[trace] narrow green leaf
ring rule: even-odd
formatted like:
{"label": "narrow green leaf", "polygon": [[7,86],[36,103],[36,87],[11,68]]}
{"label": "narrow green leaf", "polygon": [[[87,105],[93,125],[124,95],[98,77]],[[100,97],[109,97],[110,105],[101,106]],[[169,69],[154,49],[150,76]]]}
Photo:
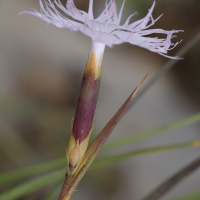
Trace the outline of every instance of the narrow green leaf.
{"label": "narrow green leaf", "polygon": [[164,195],[172,189],[179,183],[185,179],[185,178],[191,174],[200,167],[200,157],[186,167],[178,172],[170,178],[163,183],[156,189],[146,197],[141,200],[157,200],[161,199]]}
{"label": "narrow green leaf", "polygon": [[[131,152],[126,153],[119,155],[111,156],[109,157],[97,158],[92,165],[91,168],[99,167],[117,162],[126,159],[133,157],[145,155],[154,153],[158,153],[168,151],[176,150],[189,147],[196,147],[200,145],[199,141],[195,141],[197,142],[191,142],[178,144],[165,146],[150,148],[138,150]],[[0,184],[3,183],[10,181],[15,181],[13,180],[21,179],[24,177],[32,175],[43,172],[47,172],[48,170],[52,170],[58,167],[61,167],[66,165],[66,157],[37,165],[17,171],[5,173],[0,175]]]}
{"label": "narrow green leaf", "polygon": [[51,184],[59,181],[63,178],[64,178],[63,174],[64,174],[66,170],[64,169],[58,171],[52,172],[48,174],[35,179],[27,182],[16,187],[12,189],[7,191],[4,193],[0,195],[0,200],[15,200],[31,193],[37,190],[39,190]]}
{"label": "narrow green leaf", "polygon": [[50,193],[44,200],[52,200],[58,193],[61,189],[62,185],[62,183],[58,183],[57,185]]}
{"label": "narrow green leaf", "polygon": [[[28,181],[27,182],[8,191],[1,195],[0,196],[0,200],[5,200],[3,199],[9,200],[16,199],[20,197],[24,196],[28,194],[41,189],[46,186],[55,182],[59,181],[65,177],[65,171],[63,168],[63,170],[51,172],[50,173],[46,175],[42,175],[41,177]],[[139,150],[119,155],[101,158],[97,158],[91,166],[91,168],[95,168],[100,167],[130,158],[130,157],[134,157],[147,154],[163,152],[173,150],[189,147],[196,147],[200,145],[200,141],[194,141],[196,142],[191,142],[173,145],[159,147],[144,149]],[[43,170],[50,169],[50,166],[51,162],[48,162],[34,167],[25,169],[27,173],[28,172],[37,172],[42,169]],[[52,160],[52,165],[56,166],[56,167],[66,164],[63,162],[62,164],[62,159],[59,160],[53,161]],[[4,180],[8,180],[8,177],[7,179]],[[60,188],[61,190],[61,185]]]}
{"label": "narrow green leaf", "polygon": [[[172,130],[176,128],[192,124],[193,123],[198,122],[200,119],[200,113],[187,117],[176,121],[160,127],[155,128],[150,130],[135,134],[136,135],[126,137],[121,139],[104,145],[103,150],[109,150],[122,146],[126,145],[130,143],[137,142],[143,139],[148,137],[153,136],[162,132]],[[53,169],[57,167],[64,166],[66,162],[66,157],[45,163],[31,167],[13,172],[6,173],[2,174],[0,174],[0,183],[11,181],[27,176],[38,173]]]}
{"label": "narrow green leaf", "polygon": [[184,195],[184,196],[172,199],[170,200],[200,200],[200,192],[199,191],[188,195]]}
{"label": "narrow green leaf", "polygon": [[99,158],[96,159],[91,166],[92,168],[101,167],[110,164],[118,162],[132,157],[140,156],[154,153],[158,153],[170,151],[175,150],[192,147],[196,147],[200,146],[200,141],[194,141],[196,142],[192,142],[177,144],[173,145],[163,146],[151,148],[143,149],[130,152],[119,155],[112,156]]}
{"label": "narrow green leaf", "polygon": [[47,172],[49,170],[55,169],[55,168],[63,166],[67,164],[67,160],[66,157],[64,157],[56,160],[44,163],[27,168],[20,170],[12,172],[11,172],[0,174],[0,184],[3,183],[10,181],[16,180],[31,175],[43,172]]}
{"label": "narrow green leaf", "polygon": [[[143,90],[142,88],[136,97],[135,97],[130,106],[128,110],[130,110],[133,105],[148,91],[157,80],[173,67],[179,60],[171,59],[160,69],[160,71],[144,86]],[[192,39],[184,46],[183,47],[175,56],[177,56],[181,57],[185,55],[192,47],[200,41],[200,33],[198,33],[197,36],[196,36]]]}
{"label": "narrow green leaf", "polygon": [[131,143],[141,141],[139,140],[145,139],[151,136],[154,136],[161,133],[165,131],[169,131],[183,126],[189,125],[196,122],[200,121],[200,113],[198,113],[190,116],[176,121],[159,127],[153,129],[138,133],[137,134],[122,138],[116,141],[105,144],[102,150],[109,150],[126,145]]}

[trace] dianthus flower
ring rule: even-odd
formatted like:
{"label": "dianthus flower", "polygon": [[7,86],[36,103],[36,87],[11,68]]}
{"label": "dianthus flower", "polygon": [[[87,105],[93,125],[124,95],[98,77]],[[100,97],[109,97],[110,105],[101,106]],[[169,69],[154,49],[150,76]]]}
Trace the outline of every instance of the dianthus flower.
{"label": "dianthus flower", "polygon": [[[131,18],[137,13],[135,13],[129,16],[123,25],[120,25],[121,17],[125,2],[124,0],[121,8],[119,14],[117,14],[115,0],[110,0],[109,3],[106,0],[105,8],[101,14],[95,20],[93,13],[93,0],[90,0],[89,4],[89,8],[88,12],[85,12],[76,8],[73,0],[68,0],[65,8],[59,0],[54,0],[54,2],[47,0],[43,3],[42,0],[39,0],[41,11],[40,13],[35,10],[31,11],[25,11],[21,13],[27,13],[36,16],[50,24],[52,24],[60,28],[64,28],[68,29],[72,31],[79,31],[88,36],[92,39],[94,45],[98,46],[100,55],[106,45],[110,47],[114,45],[120,44],[125,42],[145,48],[151,51],[159,54],[169,58],[174,58],[166,55],[168,51],[174,48],[178,43],[172,43],[171,40],[174,37],[173,34],[179,32],[179,30],[174,30],[168,31],[160,29],[149,29],[162,15],[155,19],[153,18],[152,13],[155,6],[155,0],[148,13],[144,18],[134,22],[130,23]],[[166,35],[166,39],[155,37],[150,37],[151,34],[162,34]],[[61,11],[67,15],[65,17],[60,11]]]}
{"label": "dianthus flower", "polygon": [[[94,159],[104,143],[118,122],[130,103],[138,89],[144,80],[144,78],[136,89],[119,110],[96,138],[87,150],[89,139],[94,126],[92,124],[98,97],[101,77],[101,68],[105,46],[113,47],[111,46],[127,42],[142,47],[162,55],[166,57],[173,58],[167,55],[167,51],[175,47],[178,43],[173,44],[170,40],[174,37],[173,34],[179,32],[175,30],[167,31],[160,29],[149,29],[160,17],[155,20],[153,19],[152,14],[155,4],[154,2],[148,13],[144,18],[132,23],[129,22],[135,14],[129,16],[123,25],[120,25],[120,23],[125,1],[123,3],[118,15],[117,13],[115,0],[106,1],[105,8],[98,18],[95,19],[93,13],[93,0],[90,0],[88,12],[81,11],[75,7],[73,0],[68,0],[65,8],[59,0],[51,2],[50,0],[39,0],[41,11],[40,13],[35,10],[31,11],[24,11],[21,13],[27,13],[36,16],[50,24],[52,24],[60,28],[65,28],[74,31],[79,31],[88,36],[92,39],[92,45],[91,49],[84,73],[76,111],[75,117],[71,124],[71,132],[66,153],[68,162],[67,165],[67,171],[64,184],[59,197],[59,200],[69,199],[76,186],[83,175],[79,173],[85,173],[85,168],[91,164],[88,160],[90,159]],[[162,34],[166,35],[166,39],[160,38],[154,38],[149,36],[152,34]],[[65,12],[66,16],[63,15]]]}

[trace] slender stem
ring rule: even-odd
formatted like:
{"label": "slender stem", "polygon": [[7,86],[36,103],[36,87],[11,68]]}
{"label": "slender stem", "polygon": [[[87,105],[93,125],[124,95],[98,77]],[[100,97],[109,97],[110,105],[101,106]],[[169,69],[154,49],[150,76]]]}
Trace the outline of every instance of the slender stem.
{"label": "slender stem", "polygon": [[65,191],[66,192],[70,181],[72,177],[73,176],[66,173],[65,180],[62,188],[59,196],[58,200],[62,200],[65,195]]}

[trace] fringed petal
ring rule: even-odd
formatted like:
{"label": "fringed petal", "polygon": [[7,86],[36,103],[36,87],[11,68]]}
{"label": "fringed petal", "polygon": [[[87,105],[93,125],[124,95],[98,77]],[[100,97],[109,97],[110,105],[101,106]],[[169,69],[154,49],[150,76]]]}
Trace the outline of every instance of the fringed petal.
{"label": "fringed petal", "polygon": [[125,2],[127,0],[124,0],[121,7],[118,18],[117,22],[119,26],[121,19],[122,13],[124,8]]}
{"label": "fringed petal", "polygon": [[90,0],[89,5],[88,15],[89,19],[94,19],[93,10],[93,0]]}
{"label": "fringed petal", "polygon": [[[45,21],[49,24],[52,24],[60,28],[64,28],[69,29],[72,31],[79,31],[88,36],[94,41],[102,43],[110,47],[114,45],[119,44],[126,42],[133,44],[157,53],[161,55],[170,58],[174,58],[169,56],[165,55],[170,50],[176,47],[180,42],[175,43],[175,44],[171,42],[172,38],[176,36],[173,34],[181,31],[179,30],[166,31],[161,29],[149,29],[162,15],[155,20],[152,15],[155,5],[155,1],[144,18],[134,22],[130,24],[130,20],[137,12],[129,16],[123,25],[120,25],[121,18],[125,2],[124,0],[118,15],[116,9],[116,5],[115,0],[106,0],[105,4],[105,8],[99,16],[95,20],[93,14],[93,0],[89,0],[89,6],[88,13],[85,12],[76,8],[73,0],[68,0],[65,8],[59,0],[54,0],[54,3],[50,0],[39,0],[41,14],[35,10],[31,11],[25,11],[19,14],[26,13],[36,16]],[[159,34],[166,35],[166,38],[153,38],[148,35],[152,34]],[[67,15],[65,17],[60,11],[61,11]]]}
{"label": "fringed petal", "polygon": [[[173,34],[178,32],[180,31],[165,31],[161,29],[154,29],[150,30],[146,30],[135,33],[128,32],[130,33],[130,37],[125,39],[124,42],[128,42],[131,44],[139,46],[143,48],[145,48],[153,52],[155,52],[163,55],[167,53],[168,51],[172,49],[180,43],[180,42],[175,43],[175,44],[171,42],[172,38],[174,37]],[[143,37],[151,34],[153,33],[164,34],[168,35],[166,39],[161,38]],[[122,31],[114,31],[113,34],[114,34],[119,38],[123,38],[124,36],[124,32]],[[176,59],[176,57],[172,57],[175,59]],[[165,57],[167,57],[166,55]],[[171,56],[170,58],[172,58]]]}

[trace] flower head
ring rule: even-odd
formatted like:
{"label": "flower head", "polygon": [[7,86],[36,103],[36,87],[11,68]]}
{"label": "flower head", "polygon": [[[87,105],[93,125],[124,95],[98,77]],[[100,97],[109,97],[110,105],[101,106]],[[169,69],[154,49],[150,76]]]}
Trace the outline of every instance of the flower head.
{"label": "flower head", "polygon": [[[65,8],[59,0],[55,0],[52,3],[51,0],[44,0],[44,4],[42,0],[39,0],[40,4],[41,11],[40,13],[35,10],[31,11],[24,11],[21,13],[26,13],[34,15],[47,22],[56,26],[60,28],[64,28],[69,29],[72,31],[79,31],[88,36],[95,42],[102,43],[110,47],[114,45],[119,44],[126,42],[145,48],[153,52],[155,52],[169,58],[173,58],[166,55],[167,52],[175,47],[178,43],[172,43],[171,40],[174,36],[172,35],[181,31],[177,30],[166,31],[162,29],[149,29],[161,16],[156,19],[153,18],[152,14],[155,4],[155,0],[148,13],[144,18],[134,22],[130,24],[130,20],[136,13],[129,16],[123,25],[120,25],[121,18],[123,9],[124,8],[125,0],[124,1],[120,10],[119,14],[117,14],[115,0],[111,0],[105,3],[105,8],[100,15],[96,18],[94,18],[93,11],[93,0],[90,0],[88,12],[85,12],[76,8],[73,0],[68,0]],[[166,38],[150,37],[151,34],[159,34],[166,35]],[[65,16],[60,12],[62,11],[67,15]]]}

